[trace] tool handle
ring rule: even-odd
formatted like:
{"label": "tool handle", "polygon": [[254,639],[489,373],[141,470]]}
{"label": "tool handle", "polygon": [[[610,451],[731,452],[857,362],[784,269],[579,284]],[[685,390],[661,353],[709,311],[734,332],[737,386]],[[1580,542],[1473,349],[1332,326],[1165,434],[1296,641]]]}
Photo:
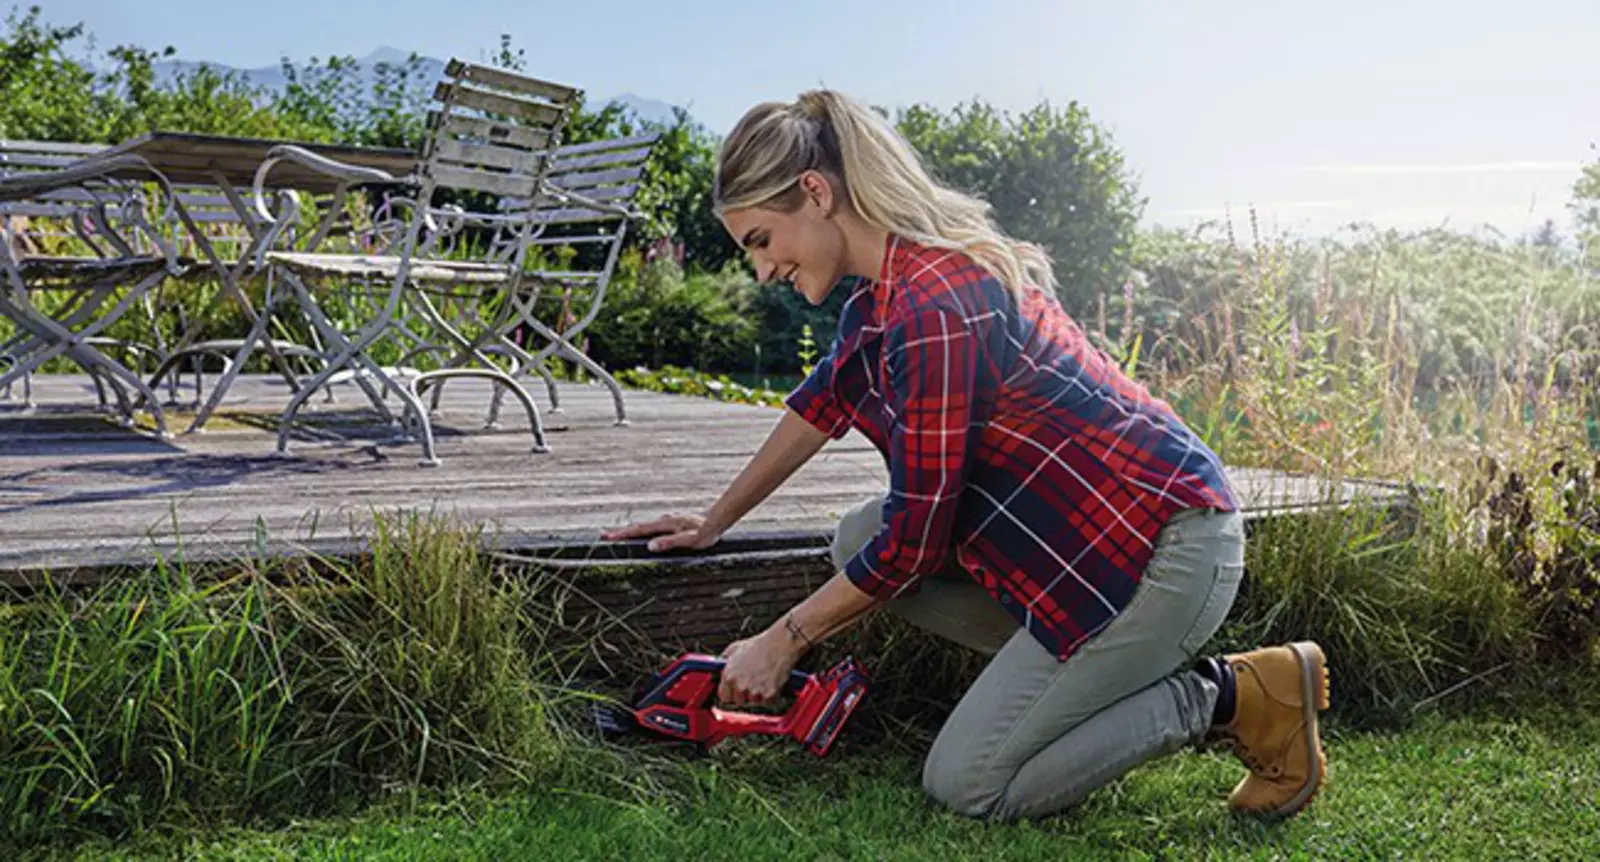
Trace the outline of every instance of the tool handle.
{"label": "tool handle", "polygon": [[[683,657],[677,664],[680,673],[699,669],[708,670],[715,674],[720,682],[720,676],[727,662],[726,657],[697,654],[691,654]],[[792,668],[783,690],[785,694],[798,695],[813,677],[810,673]]]}

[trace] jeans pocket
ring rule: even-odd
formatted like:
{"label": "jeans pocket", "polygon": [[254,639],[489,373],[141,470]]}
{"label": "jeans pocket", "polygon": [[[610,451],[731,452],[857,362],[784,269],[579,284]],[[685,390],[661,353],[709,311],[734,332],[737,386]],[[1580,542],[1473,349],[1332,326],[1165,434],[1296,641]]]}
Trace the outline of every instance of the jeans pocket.
{"label": "jeans pocket", "polygon": [[1233,605],[1243,576],[1243,563],[1216,563],[1214,580],[1191,626],[1180,642],[1180,647],[1192,658],[1197,657],[1200,651],[1221,627]]}

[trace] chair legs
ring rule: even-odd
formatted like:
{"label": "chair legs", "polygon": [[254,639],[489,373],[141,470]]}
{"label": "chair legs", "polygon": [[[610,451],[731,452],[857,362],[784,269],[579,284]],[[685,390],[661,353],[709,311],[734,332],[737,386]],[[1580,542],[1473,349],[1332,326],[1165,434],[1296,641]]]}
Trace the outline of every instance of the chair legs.
{"label": "chair legs", "polygon": [[8,353],[0,353],[0,378],[6,379],[0,391],[0,401],[14,401],[14,387],[19,376],[22,384],[23,394],[22,402],[19,406],[22,412],[27,412],[33,410],[35,406],[32,396],[32,377],[31,372],[23,372],[15,378],[8,373],[17,366],[17,359]]}
{"label": "chair legs", "polygon": [[536,454],[549,452],[538,409],[530,395],[507,373],[495,370],[455,368],[424,372],[412,381],[413,392],[419,399],[424,391],[447,379],[462,377],[476,377],[490,380],[496,384],[495,401],[499,401],[504,392],[509,391],[521,402],[528,417],[535,441],[531,451]]}
{"label": "chair legs", "polygon": [[616,418],[613,425],[627,427],[630,423],[627,417],[622,388],[611,374],[582,351],[571,345],[570,340],[536,319],[530,314],[524,318],[530,328],[551,343],[532,355],[531,359],[536,368],[543,369],[543,360],[556,353],[576,362],[585,370],[598,379],[609,391],[612,397]]}
{"label": "chair legs", "polygon": [[[22,377],[25,381],[29,374],[56,356],[66,356],[90,374],[102,403],[106,402],[104,384],[109,383],[121,413],[120,423],[125,427],[133,426],[137,401],[130,399],[129,392],[136,393],[150,414],[158,437],[165,440],[170,437],[164,412],[155,395],[136,374],[98,350],[90,343],[98,334],[123,316],[132,304],[150,290],[165,273],[158,271],[133,284],[122,298],[95,319],[80,328],[111,296],[110,283],[104,283],[92,289],[93,298],[85,300],[68,315],[59,320],[36,309],[25,290],[12,291],[19,297],[15,302],[0,289],[0,311],[28,335],[12,366],[0,376],[0,386]],[[12,277],[21,280],[14,271]]]}
{"label": "chair legs", "polygon": [[[508,373],[514,380],[528,374],[530,368],[542,378],[551,404],[550,413],[554,415],[564,414],[565,410],[560,403],[559,391],[554,377],[542,362],[536,362],[533,356],[509,341],[483,348],[485,353],[511,356],[514,368]],[[499,428],[499,414],[502,406],[504,391],[497,389],[492,398],[489,414],[486,420],[486,428]]]}
{"label": "chair legs", "polygon": [[[331,324],[302,280],[292,273],[284,273],[298,300],[333,352],[322,368],[293,395],[280,417],[276,451],[287,454],[289,433],[297,413],[312,393],[338,379],[349,379],[371,390],[374,379],[385,392],[393,392],[403,404],[402,418],[403,438],[416,439],[422,446],[422,466],[436,466],[440,463],[428,400],[436,407],[439,386],[451,378],[476,377],[494,382],[497,399],[510,389],[527,413],[533,439],[532,453],[550,452],[537,406],[527,392],[508,374],[491,364],[482,351],[449,325],[418,291],[407,289],[401,296],[434,333],[440,334],[483,367],[449,367],[435,371],[406,374],[399,381],[369,355],[370,348],[385,338],[405,335],[415,341],[419,340],[397,313],[396,298],[352,337],[348,337]],[[406,352],[406,358],[445,348],[426,342]],[[384,405],[381,412],[392,421],[393,416]],[[375,403],[382,404],[382,396],[374,396]]]}

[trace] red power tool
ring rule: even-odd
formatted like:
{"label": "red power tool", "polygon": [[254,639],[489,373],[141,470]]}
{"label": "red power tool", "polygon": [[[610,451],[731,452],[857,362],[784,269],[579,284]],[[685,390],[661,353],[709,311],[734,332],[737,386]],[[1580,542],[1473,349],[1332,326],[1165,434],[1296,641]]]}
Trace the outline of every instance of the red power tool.
{"label": "red power tool", "polygon": [[638,732],[695,743],[707,750],[727,737],[757,734],[793,737],[816,756],[824,756],[867,691],[868,677],[850,656],[824,672],[814,674],[793,670],[784,691],[794,697],[794,703],[782,714],[757,714],[723,710],[712,706],[726,659],[692,652],[679,658],[640,687],[631,706],[604,706],[596,709],[595,718],[601,730],[609,736]]}

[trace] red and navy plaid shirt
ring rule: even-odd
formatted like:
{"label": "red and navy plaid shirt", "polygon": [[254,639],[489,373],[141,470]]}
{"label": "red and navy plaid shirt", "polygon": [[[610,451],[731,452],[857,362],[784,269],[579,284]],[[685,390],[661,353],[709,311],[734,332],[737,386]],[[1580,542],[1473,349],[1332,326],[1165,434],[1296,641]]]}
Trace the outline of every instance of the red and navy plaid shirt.
{"label": "red and navy plaid shirt", "polygon": [[1232,511],[1238,505],[1219,458],[1160,400],[1132,381],[1091,343],[1050,293],[1029,287],[1019,299],[964,253],[928,247],[892,235],[878,281],[861,280],[842,309],[838,336],[829,352],[787,400],[788,407],[836,440],[856,428],[882,452],[890,469],[883,528],[843,569],[861,590],[882,600],[916,591],[920,578],[945,566],[952,557],[1062,661],[1110,622],[1134,595],[1162,525],[1178,510],[1201,507]]}

